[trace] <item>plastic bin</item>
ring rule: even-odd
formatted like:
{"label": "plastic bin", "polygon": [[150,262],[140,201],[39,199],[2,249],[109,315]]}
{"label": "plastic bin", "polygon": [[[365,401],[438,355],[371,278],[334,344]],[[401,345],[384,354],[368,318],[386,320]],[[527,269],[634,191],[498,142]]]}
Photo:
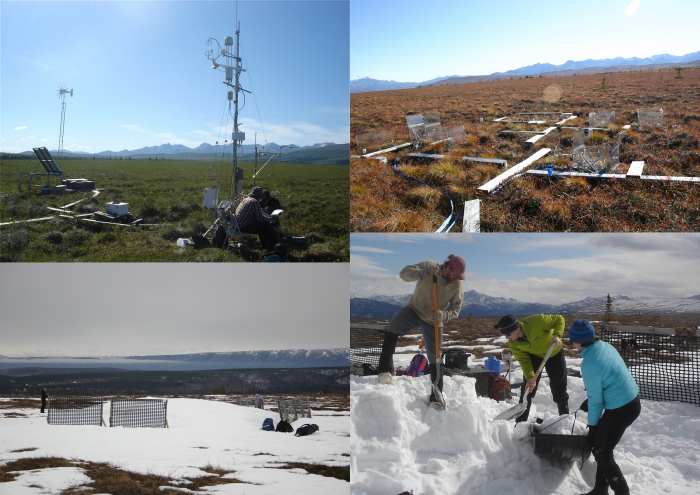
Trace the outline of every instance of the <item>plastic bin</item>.
{"label": "plastic bin", "polygon": [[500,374],[501,370],[501,362],[494,357],[496,356],[490,355],[484,362],[484,366],[487,370],[492,371],[498,374]]}
{"label": "plastic bin", "polygon": [[561,459],[571,461],[582,461],[588,459],[591,453],[591,449],[587,440],[587,435],[548,434],[544,433],[533,433],[534,441],[534,454],[541,457]]}

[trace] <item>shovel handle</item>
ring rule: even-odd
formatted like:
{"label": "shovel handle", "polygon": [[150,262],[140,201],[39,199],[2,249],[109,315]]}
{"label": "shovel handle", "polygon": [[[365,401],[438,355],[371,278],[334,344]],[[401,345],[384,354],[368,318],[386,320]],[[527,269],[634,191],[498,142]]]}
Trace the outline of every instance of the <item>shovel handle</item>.
{"label": "shovel handle", "polygon": [[[439,331],[439,326],[440,324],[437,320],[435,323],[435,349],[436,361],[440,359],[440,354]],[[434,308],[436,312],[438,309],[437,284],[437,276],[433,274],[433,290]]]}
{"label": "shovel handle", "polygon": [[545,356],[538,369],[533,378],[536,380],[540,374],[546,362],[551,355],[553,351],[556,347],[557,345],[556,343],[552,343]]}

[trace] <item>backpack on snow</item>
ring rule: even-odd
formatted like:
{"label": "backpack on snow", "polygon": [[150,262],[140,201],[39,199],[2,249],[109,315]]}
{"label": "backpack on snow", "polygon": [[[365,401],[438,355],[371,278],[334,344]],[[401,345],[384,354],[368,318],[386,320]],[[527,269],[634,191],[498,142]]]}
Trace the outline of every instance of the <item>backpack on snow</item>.
{"label": "backpack on snow", "polygon": [[489,381],[488,394],[491,399],[498,401],[503,401],[508,399],[512,399],[511,388],[510,383],[504,378],[494,372],[489,372]]}
{"label": "backpack on snow", "polygon": [[284,420],[282,420],[277,424],[276,431],[279,432],[292,432],[295,430],[294,429],[290,423]]}
{"label": "backpack on snow", "polygon": [[469,369],[468,364],[468,358],[472,355],[462,350],[458,349],[451,349],[444,352],[445,360],[445,367],[449,369]]}
{"label": "backpack on snow", "polygon": [[318,425],[314,424],[304,424],[296,430],[295,436],[306,436],[311,434],[319,430],[319,429]]}
{"label": "backpack on snow", "polygon": [[272,418],[266,418],[263,423],[262,428],[262,430],[267,431],[275,431],[274,423]]}
{"label": "backpack on snow", "polygon": [[414,377],[421,376],[425,373],[426,368],[428,365],[428,361],[426,357],[423,353],[419,353],[413,357],[409,365],[403,374],[406,376],[410,376]]}

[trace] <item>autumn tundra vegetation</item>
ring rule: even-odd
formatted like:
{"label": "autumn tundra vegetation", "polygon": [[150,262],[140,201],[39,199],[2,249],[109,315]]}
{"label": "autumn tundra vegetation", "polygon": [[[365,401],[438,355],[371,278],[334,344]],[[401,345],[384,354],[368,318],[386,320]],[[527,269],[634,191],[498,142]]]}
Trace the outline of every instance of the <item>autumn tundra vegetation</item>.
{"label": "autumn tundra vegetation", "polygon": [[[435,232],[451,214],[450,197],[455,204],[455,215],[467,200],[480,199],[480,230],[488,232],[568,232],[699,231],[700,221],[700,68],[688,68],[552,77],[527,77],[462,84],[443,84],[411,89],[351,94],[351,155],[357,156],[411,141],[406,116],[439,114],[442,129],[464,126],[464,133],[454,140],[424,140],[417,151],[413,145],[379,155],[387,158],[386,162],[367,158],[351,158],[351,230],[357,232]],[[599,167],[587,176],[557,175],[564,171],[587,172],[573,167],[574,142],[583,135],[585,148],[608,150],[619,144],[619,166]],[[546,147],[551,151],[533,163],[531,169],[551,169],[552,175],[521,172],[491,192],[478,192],[478,188],[508,170],[497,164],[463,160],[464,156],[505,160],[509,169]],[[638,111],[663,111],[663,125],[646,125]],[[373,132],[383,137],[376,147],[357,146],[356,138]],[[630,169],[632,162],[645,162],[641,177],[656,176],[655,181],[633,178]],[[605,115],[614,112],[614,120],[599,125],[589,121],[589,114]],[[568,117],[531,115],[538,112],[557,112],[577,117],[555,125]],[[556,127],[530,146],[526,140],[551,127]],[[662,180],[666,177],[695,177],[695,181]],[[427,158],[407,156],[415,152],[443,156]],[[454,222],[453,232],[463,229],[461,221]],[[597,127],[584,134],[576,127]],[[534,125],[530,120],[548,120]]]}

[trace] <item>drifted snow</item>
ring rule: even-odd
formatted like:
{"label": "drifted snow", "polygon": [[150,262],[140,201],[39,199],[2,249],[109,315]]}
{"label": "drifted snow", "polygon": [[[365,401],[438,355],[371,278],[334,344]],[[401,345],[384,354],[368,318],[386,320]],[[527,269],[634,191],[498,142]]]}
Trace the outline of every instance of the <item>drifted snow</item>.
{"label": "drifted snow", "polygon": [[[516,430],[513,421],[491,421],[495,416],[512,405],[476,396],[473,379],[464,377],[445,377],[443,386],[448,409],[441,412],[430,409],[426,403],[431,389],[428,378],[395,377],[391,385],[379,385],[374,377],[351,377],[351,494],[356,495],[396,495],[404,491],[428,495],[473,494],[577,494],[589,491],[594,483],[595,465],[592,457],[583,464],[541,458],[533,455],[533,444],[527,425],[521,423]],[[627,431],[614,452],[633,494],[700,494],[700,407],[691,404],[654,402],[642,400],[642,415]],[[546,375],[541,381],[530,415],[531,420],[537,416],[544,418],[543,427],[552,424],[544,433],[570,434],[573,426],[575,434],[586,434],[587,414],[579,411],[574,426],[574,414],[553,425],[558,418]],[[570,408],[575,411],[586,396],[581,378],[569,377]],[[569,365],[581,364],[578,360],[569,360]]]}
{"label": "drifted snow", "polygon": [[[349,442],[349,413],[312,411],[313,418],[301,418],[292,424],[295,429],[305,423],[316,423],[320,431],[305,437],[295,437],[293,433],[280,433],[261,430],[263,420],[270,416],[277,424],[279,415],[270,411],[206,400],[178,398],[168,400],[168,428],[114,428],[91,426],[63,426],[46,424],[46,415],[39,414],[39,401],[35,410],[22,409],[15,411],[28,416],[15,418],[0,416],[0,464],[20,458],[53,456],[87,461],[112,463],[128,471],[161,474],[175,478],[205,476],[201,468],[209,465],[237,471],[232,476],[246,482],[212,487],[210,491],[223,494],[264,495],[274,493],[307,495],[315,493],[344,495],[348,493],[348,483],[339,479],[309,474],[300,469],[285,470],[268,467],[281,462],[319,463],[340,466],[348,464]],[[83,472],[77,467],[48,469],[22,473],[15,481],[0,484],[0,495],[56,493],[69,485],[85,481]],[[12,453],[12,450],[38,448],[33,451]],[[11,413],[13,409],[2,409],[3,414]],[[103,414],[108,425],[107,407]]]}

